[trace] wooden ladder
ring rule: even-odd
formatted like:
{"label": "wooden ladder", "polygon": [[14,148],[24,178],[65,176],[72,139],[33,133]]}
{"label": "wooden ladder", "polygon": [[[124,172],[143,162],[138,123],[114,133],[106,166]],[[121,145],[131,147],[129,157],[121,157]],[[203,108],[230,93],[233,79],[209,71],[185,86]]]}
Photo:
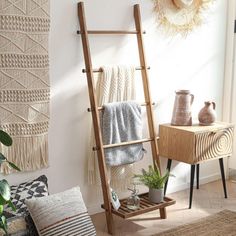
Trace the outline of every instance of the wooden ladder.
{"label": "wooden ladder", "polygon": [[[142,209],[136,213],[130,212],[126,209],[120,210],[120,214],[112,209],[110,198],[110,187],[108,181],[104,152],[104,149],[114,147],[146,142],[150,142],[154,165],[156,163],[158,168],[160,169],[159,152],[158,153],[157,136],[155,130],[150,89],[147,70],[148,70],[145,57],[143,39],[143,31],[141,23],[140,8],[138,4],[134,5],[134,17],[136,30],[132,31],[96,30],[87,30],[84,7],[83,2],[78,2],[78,13],[80,29],[77,33],[81,35],[85,64],[86,68],[82,71],[87,74],[87,81],[91,108],[88,110],[91,111],[95,136],[96,146],[94,149],[97,153],[101,181],[104,201],[103,208],[105,209],[108,231],[110,234],[114,234],[113,218],[112,213],[116,214],[125,218],[145,212],[148,210],[143,211]],[[137,36],[138,49],[139,51],[140,66],[135,69],[141,70],[142,76],[143,86],[145,101],[142,105],[146,106],[146,110],[147,114],[149,131],[150,138],[108,145],[103,145],[102,136],[100,127],[99,112],[103,108],[98,106],[96,99],[94,79],[93,73],[102,71],[99,69],[93,69],[91,58],[88,35],[91,34],[106,34],[110,35],[119,34],[132,34]],[[143,205],[151,210],[160,209],[161,218],[166,218],[165,206],[173,204],[172,200],[167,198],[163,205],[154,206],[155,204],[148,203],[147,199],[143,198]],[[126,203],[122,203],[122,206]]]}

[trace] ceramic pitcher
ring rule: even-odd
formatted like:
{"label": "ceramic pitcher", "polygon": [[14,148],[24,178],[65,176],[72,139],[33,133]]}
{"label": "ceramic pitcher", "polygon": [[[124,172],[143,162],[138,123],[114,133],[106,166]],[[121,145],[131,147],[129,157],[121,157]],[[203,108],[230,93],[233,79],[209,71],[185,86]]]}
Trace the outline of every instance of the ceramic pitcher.
{"label": "ceramic pitcher", "polygon": [[216,106],[215,102],[207,101],[206,100],[205,105],[200,111],[198,115],[198,117],[200,125],[211,125],[215,122],[216,118],[216,112],[215,110]]}
{"label": "ceramic pitcher", "polygon": [[176,93],[173,111],[172,116],[171,125],[182,126],[191,126],[192,124],[192,120],[191,107],[194,99],[194,95],[189,92],[191,91],[187,90],[177,90]]}

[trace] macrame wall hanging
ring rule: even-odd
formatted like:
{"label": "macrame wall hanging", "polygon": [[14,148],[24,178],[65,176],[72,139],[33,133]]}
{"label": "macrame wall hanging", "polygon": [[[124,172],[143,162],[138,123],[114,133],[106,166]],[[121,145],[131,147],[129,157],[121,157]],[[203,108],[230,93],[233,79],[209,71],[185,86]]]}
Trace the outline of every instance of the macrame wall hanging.
{"label": "macrame wall hanging", "polygon": [[157,13],[157,20],[161,26],[163,26],[167,34],[172,35],[180,34],[186,36],[190,32],[196,27],[202,25],[204,21],[204,14],[206,11],[215,0],[154,0],[154,12]]}
{"label": "macrame wall hanging", "polygon": [[[17,1],[1,0],[0,9],[0,128],[10,134],[13,139],[13,147],[8,147],[0,146],[0,150],[9,160],[13,162],[23,171],[30,171],[42,168],[48,166],[48,148],[47,137],[49,118],[49,69],[48,46],[48,37],[50,21],[49,16],[49,0],[21,0]],[[1,165],[1,172],[6,173],[12,173],[8,166]]]}

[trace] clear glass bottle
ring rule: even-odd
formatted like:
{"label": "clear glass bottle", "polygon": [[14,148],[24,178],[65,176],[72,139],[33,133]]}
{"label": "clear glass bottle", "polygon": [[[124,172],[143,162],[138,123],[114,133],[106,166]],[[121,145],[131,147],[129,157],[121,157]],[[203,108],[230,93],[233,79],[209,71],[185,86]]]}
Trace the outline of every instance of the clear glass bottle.
{"label": "clear glass bottle", "polygon": [[127,208],[133,210],[139,209],[140,205],[140,199],[138,195],[138,189],[137,191],[136,186],[134,183],[133,189],[128,188],[129,191],[130,189],[131,193],[130,197],[128,197],[127,202]]}

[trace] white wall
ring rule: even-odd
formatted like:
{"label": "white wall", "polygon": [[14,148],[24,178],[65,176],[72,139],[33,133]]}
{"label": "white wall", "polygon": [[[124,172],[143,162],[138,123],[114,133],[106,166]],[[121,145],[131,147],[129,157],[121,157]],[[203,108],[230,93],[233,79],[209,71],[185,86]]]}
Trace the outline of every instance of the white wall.
{"label": "white wall", "polygon": [[[236,18],[236,2],[233,0],[229,0],[228,4],[227,27],[226,49],[225,72],[224,88],[223,99],[223,120],[229,122],[236,123],[236,109],[234,101],[236,100],[236,64],[235,58],[236,52],[236,39],[234,31],[234,22]],[[234,142],[233,151],[233,155],[229,158],[228,167],[234,170],[235,172],[236,168],[236,142]],[[234,133],[234,134],[236,138],[236,129]]]}
{"label": "white wall", "polygon": [[[206,23],[186,38],[176,37],[168,38],[160,31],[155,21],[155,16],[152,10],[152,1],[133,0],[129,1],[123,0],[86,0],[85,5],[88,29],[134,29],[132,5],[136,3],[140,3],[144,29],[148,32],[145,36],[145,42],[148,65],[151,65],[150,80],[153,99],[159,103],[155,110],[158,123],[169,122],[171,118],[175,89],[189,88],[195,96],[193,108],[193,116],[196,117],[205,100],[214,100],[217,105],[218,120],[221,120],[222,94],[224,63],[226,20],[226,1],[217,1],[215,5],[206,18]],[[90,117],[86,110],[89,105],[88,95],[85,75],[81,73],[84,63],[82,55],[81,39],[76,33],[78,26],[76,0],[51,0],[50,68],[51,80],[51,117],[49,134],[50,168],[36,172],[16,174],[8,177],[11,183],[16,183],[36,177],[43,172],[49,177],[50,193],[62,191],[79,184],[88,207],[92,211],[98,209],[100,198],[95,190],[86,184],[86,156],[88,148]],[[135,36],[90,36],[92,56],[94,68],[104,64],[131,63],[138,65],[138,58],[136,40]],[[169,191],[174,191],[188,187],[190,166],[173,162],[173,173],[177,177],[169,182]],[[213,161],[202,165],[201,172],[201,178],[203,182],[219,178],[218,161]],[[166,166],[166,159],[161,162]],[[148,163],[148,158],[143,162]]]}

